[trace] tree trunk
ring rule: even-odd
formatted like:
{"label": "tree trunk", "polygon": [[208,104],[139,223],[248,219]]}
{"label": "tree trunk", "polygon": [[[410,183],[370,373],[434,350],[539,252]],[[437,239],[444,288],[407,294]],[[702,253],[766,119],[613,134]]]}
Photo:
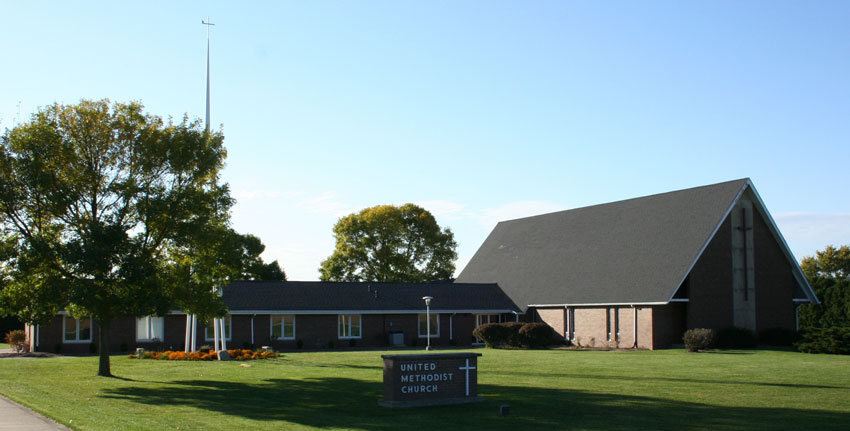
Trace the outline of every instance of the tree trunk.
{"label": "tree trunk", "polygon": [[109,320],[98,320],[99,330],[99,344],[98,348],[99,354],[99,366],[97,376],[112,377],[110,369],[110,362],[108,345],[108,338]]}

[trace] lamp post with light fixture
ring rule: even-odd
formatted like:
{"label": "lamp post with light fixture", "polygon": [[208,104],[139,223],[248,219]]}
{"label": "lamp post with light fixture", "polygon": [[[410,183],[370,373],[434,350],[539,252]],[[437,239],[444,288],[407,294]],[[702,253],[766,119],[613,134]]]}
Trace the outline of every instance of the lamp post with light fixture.
{"label": "lamp post with light fixture", "polygon": [[430,303],[433,298],[430,296],[425,296],[422,298],[425,302],[426,306],[426,318],[427,338],[427,342],[426,351],[430,351],[431,348],[430,343]]}

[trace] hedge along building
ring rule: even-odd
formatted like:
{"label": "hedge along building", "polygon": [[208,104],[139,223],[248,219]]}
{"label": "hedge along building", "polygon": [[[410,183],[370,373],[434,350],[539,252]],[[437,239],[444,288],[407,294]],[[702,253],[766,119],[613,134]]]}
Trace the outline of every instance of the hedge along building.
{"label": "hedge along building", "polygon": [[[267,345],[279,349],[306,349],[372,346],[379,347],[398,345],[425,346],[430,323],[431,345],[469,345],[475,343],[472,332],[478,324],[496,321],[516,320],[520,310],[496,284],[430,283],[279,282],[241,281],[232,283],[223,289],[223,299],[230,313],[223,320],[225,337],[229,348]],[[117,352],[138,348],[183,350],[186,342],[186,315],[180,311],[160,317],[125,317],[110,324],[110,351]],[[61,312],[49,325],[29,327],[32,350],[79,354],[93,352],[93,336],[99,328],[91,319],[77,319]],[[213,322],[198,323],[195,333],[195,345],[213,345],[214,336]],[[427,314],[423,296],[433,297]]]}
{"label": "hedge along building", "polygon": [[583,346],[661,348],[680,343],[683,332],[690,328],[746,328],[756,332],[772,328],[796,329],[796,313],[799,303],[818,301],[776,225],[749,178],[734,181],[503,222],[498,224],[456,280],[465,283],[497,283],[525,313],[524,319],[546,322],[561,336]]}

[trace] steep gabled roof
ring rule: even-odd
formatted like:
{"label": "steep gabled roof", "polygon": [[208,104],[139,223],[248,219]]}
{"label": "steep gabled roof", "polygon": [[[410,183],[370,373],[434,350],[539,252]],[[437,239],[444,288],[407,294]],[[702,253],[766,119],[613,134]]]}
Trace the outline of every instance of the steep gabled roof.
{"label": "steep gabled roof", "polygon": [[508,221],[500,222],[458,277],[456,281],[467,283],[498,283],[514,301],[524,309],[531,305],[646,304],[663,304],[669,301],[734,205],[746,190],[752,189],[757,199],[756,206],[764,213],[774,235],[797,271],[798,281],[808,289],[811,299],[816,300],[799,268],[748,178],[722,183]]}
{"label": "steep gabled roof", "polygon": [[397,313],[420,313],[426,308],[421,297],[432,296],[431,312],[481,312],[504,313],[515,312],[520,310],[496,284],[470,284],[446,282],[420,283],[325,282],[313,281],[264,282],[260,281],[238,281],[224,287],[224,302],[232,313],[247,312],[281,312],[319,314],[335,314],[341,312],[354,312],[363,314],[392,312]]}

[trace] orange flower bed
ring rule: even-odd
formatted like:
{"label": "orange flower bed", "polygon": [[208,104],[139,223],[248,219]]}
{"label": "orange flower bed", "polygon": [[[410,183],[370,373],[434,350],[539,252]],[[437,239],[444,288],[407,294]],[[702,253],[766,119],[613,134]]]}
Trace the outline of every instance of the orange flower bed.
{"label": "orange flower bed", "polygon": [[245,360],[266,359],[278,357],[277,353],[269,351],[254,351],[246,349],[229,349],[228,352],[231,358],[235,360]]}
{"label": "orange flower bed", "polygon": [[[199,351],[186,353],[182,351],[171,351],[157,352],[147,351],[143,353],[142,359],[171,360],[201,361],[208,360],[217,360],[217,355],[213,350],[205,353]],[[227,351],[233,360],[243,360],[266,359],[279,357],[277,353],[269,351],[255,351],[244,349],[231,349]],[[136,358],[136,355],[130,354],[129,358]]]}

